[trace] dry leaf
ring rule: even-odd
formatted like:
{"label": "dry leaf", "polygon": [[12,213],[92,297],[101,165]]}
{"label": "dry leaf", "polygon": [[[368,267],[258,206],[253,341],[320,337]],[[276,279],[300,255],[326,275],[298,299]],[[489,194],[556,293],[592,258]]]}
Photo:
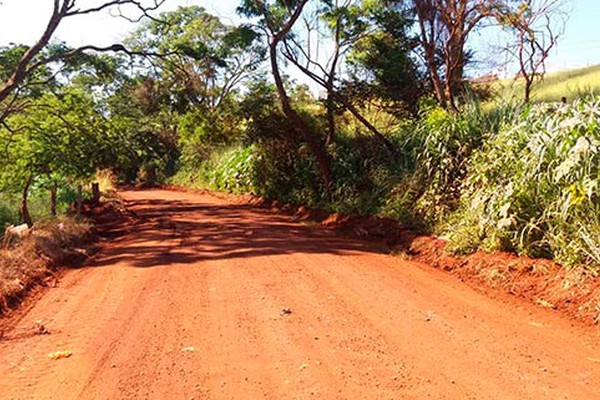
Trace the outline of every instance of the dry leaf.
{"label": "dry leaf", "polygon": [[63,359],[64,358],[68,358],[72,356],[72,352],[66,351],[58,351],[56,352],[50,353],[48,357],[53,360]]}

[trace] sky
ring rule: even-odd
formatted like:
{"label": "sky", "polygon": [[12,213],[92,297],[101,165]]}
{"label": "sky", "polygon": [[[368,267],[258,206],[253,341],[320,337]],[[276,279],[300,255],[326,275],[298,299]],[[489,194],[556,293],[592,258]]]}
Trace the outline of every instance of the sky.
{"label": "sky", "polygon": [[[552,50],[546,64],[547,72],[554,72],[600,64],[600,0],[566,0],[567,19],[563,35],[559,38],[557,46]],[[495,62],[500,65],[505,60],[498,49],[504,45],[502,36],[490,29],[485,29],[481,32],[473,34],[471,47],[476,51],[476,58],[481,61],[481,69],[491,68],[500,73],[504,68],[490,66]]]}
{"label": "sky", "polygon": [[[10,43],[31,44],[42,34],[52,10],[53,0],[0,0],[0,47]],[[123,19],[111,15],[107,12],[67,18],[59,27],[54,37],[64,41],[73,46],[77,46],[90,44],[104,46],[120,42],[119,41],[137,26]],[[167,11],[175,9],[179,6],[196,5],[204,7],[209,13],[221,17],[225,23],[229,22],[240,21],[235,12],[239,0],[166,0],[160,11]],[[81,8],[91,5],[104,3],[104,0],[77,0],[77,4],[81,4]],[[126,15],[136,15],[132,11]]]}
{"label": "sky", "polygon": [[[600,0],[570,0],[570,10],[565,32],[558,45],[549,58],[546,67],[549,72],[600,64]],[[0,0],[0,46],[16,43],[31,44],[41,35],[51,11],[53,0]],[[105,14],[99,15],[87,15],[66,20],[56,33],[55,38],[63,40],[73,46],[88,44],[104,46],[119,42],[136,26],[124,20]],[[233,23],[240,20],[235,11],[240,0],[166,0],[162,10],[167,11],[182,5],[201,5],[209,12],[222,18],[225,23]],[[498,53],[491,45],[498,45],[500,38],[492,32],[484,31],[472,37],[477,59],[485,60],[480,64],[482,72],[491,68],[485,61],[490,60],[498,61]],[[100,0],[77,0],[84,4],[97,4]],[[472,74],[477,75],[477,69]]]}

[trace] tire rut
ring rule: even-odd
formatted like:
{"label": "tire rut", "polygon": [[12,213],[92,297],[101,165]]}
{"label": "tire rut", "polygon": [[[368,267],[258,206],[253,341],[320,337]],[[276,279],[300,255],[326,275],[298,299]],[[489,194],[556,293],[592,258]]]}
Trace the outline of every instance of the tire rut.
{"label": "tire rut", "polygon": [[[574,326],[551,312],[502,295],[491,298],[466,286],[450,276],[426,266],[376,252],[363,242],[344,238],[319,228],[296,223],[289,218],[226,203],[210,196],[164,191],[133,191],[122,193],[136,218],[127,228],[128,234],[110,241],[85,268],[66,273],[58,287],[50,290],[16,323],[7,340],[0,341],[0,399],[138,399],[159,398],[182,399],[465,399],[600,399],[596,392],[600,384],[600,350],[598,332]],[[47,355],[58,349],[73,352],[70,358],[52,361]],[[36,320],[42,320],[50,335],[33,335]]]}

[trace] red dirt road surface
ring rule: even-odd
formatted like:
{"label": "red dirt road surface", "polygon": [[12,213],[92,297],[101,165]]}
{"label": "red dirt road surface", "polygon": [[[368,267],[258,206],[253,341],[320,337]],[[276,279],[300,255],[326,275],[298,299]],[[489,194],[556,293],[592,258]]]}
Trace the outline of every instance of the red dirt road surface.
{"label": "red dirt road surface", "polygon": [[[480,399],[600,399],[600,334],[593,328],[583,328],[549,311],[500,294],[486,296],[444,273],[420,264],[376,252],[373,246],[269,212],[231,204],[207,195],[155,190],[122,192],[136,218],[126,234],[108,241],[99,254],[84,267],[67,272],[56,288],[49,289],[0,340],[0,399]],[[51,359],[50,354],[61,351],[65,358]]]}

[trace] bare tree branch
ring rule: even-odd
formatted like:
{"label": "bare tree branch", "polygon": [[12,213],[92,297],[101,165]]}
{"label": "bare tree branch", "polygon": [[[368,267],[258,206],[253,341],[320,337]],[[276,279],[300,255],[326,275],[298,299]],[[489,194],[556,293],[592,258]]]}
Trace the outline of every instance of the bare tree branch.
{"label": "bare tree branch", "polygon": [[555,48],[564,31],[568,15],[564,9],[565,3],[561,0],[526,0],[520,9],[510,14],[506,28],[514,32],[514,41],[506,46],[506,51],[517,60],[519,72],[515,77],[513,83],[522,78],[524,82],[524,102],[530,102],[533,86],[537,80],[542,80],[546,72],[546,61],[550,54],[551,50]]}
{"label": "bare tree branch", "polygon": [[[138,0],[107,0],[94,7],[82,8],[77,7],[78,0],[54,0],[52,12],[43,33],[34,45],[30,46],[23,54],[6,81],[0,83],[0,105],[5,102],[10,95],[16,91],[19,86],[41,66],[90,50],[95,51],[108,51],[123,52],[130,55],[140,55],[126,49],[121,45],[115,45],[103,48],[94,46],[85,46],[59,54],[41,59],[35,60],[47,46],[61,23],[67,18],[77,16],[94,14],[104,10],[109,10],[115,7],[131,6],[141,13],[138,19],[130,19],[137,22],[142,18],[151,18],[150,12],[157,10],[166,0],[149,0],[145,2]],[[124,18],[124,14],[119,10],[119,15]],[[4,107],[8,111],[11,107]],[[3,120],[0,114],[0,122]]]}

